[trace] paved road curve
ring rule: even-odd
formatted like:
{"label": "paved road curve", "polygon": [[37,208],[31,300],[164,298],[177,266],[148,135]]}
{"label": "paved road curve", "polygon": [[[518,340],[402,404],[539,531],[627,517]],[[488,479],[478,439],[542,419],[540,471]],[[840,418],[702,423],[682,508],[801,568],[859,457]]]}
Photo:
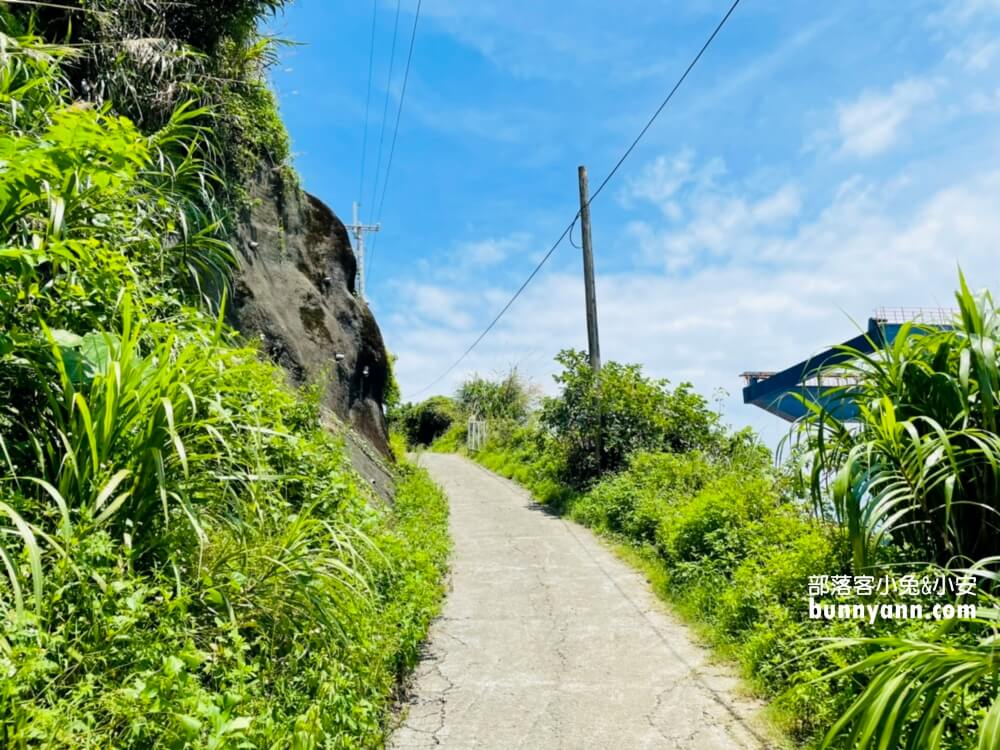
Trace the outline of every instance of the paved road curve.
{"label": "paved road curve", "polygon": [[660,608],[643,577],[609,553],[587,530],[547,514],[519,487],[458,456],[423,454],[421,461],[449,495],[455,548],[450,591],[441,617],[432,627],[425,657],[418,668],[402,724],[389,743],[394,750],[495,748],[501,750],[661,749],[720,750],[768,747],[748,720],[756,706],[734,695],[737,682],[722,669],[707,662],[706,654],[693,644],[687,631]]}

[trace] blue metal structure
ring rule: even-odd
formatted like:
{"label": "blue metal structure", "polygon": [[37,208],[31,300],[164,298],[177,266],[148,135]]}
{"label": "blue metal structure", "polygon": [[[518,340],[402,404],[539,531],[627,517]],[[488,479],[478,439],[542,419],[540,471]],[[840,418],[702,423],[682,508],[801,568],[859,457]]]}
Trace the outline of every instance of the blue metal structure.
{"label": "blue metal structure", "polygon": [[867,331],[844,342],[838,347],[832,347],[810,358],[776,373],[750,372],[742,373],[748,384],[743,390],[743,403],[752,404],[786,420],[793,421],[805,415],[807,410],[803,403],[793,394],[826,404],[839,419],[850,419],[855,411],[850,403],[834,404],[822,393],[831,387],[821,384],[817,379],[818,371],[850,361],[852,356],[839,348],[844,346],[863,353],[868,353],[892,343],[903,324],[896,322],[889,323],[883,316],[868,319]]}

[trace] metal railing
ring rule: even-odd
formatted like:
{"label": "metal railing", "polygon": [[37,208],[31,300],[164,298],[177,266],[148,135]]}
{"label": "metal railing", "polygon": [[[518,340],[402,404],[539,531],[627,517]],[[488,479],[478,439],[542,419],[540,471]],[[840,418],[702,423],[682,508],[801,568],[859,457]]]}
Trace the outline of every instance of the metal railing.
{"label": "metal railing", "polygon": [[[855,374],[849,372],[835,371],[826,371],[810,375],[798,385],[822,388],[830,388],[840,386],[848,386],[857,383],[859,379]],[[755,371],[740,373],[747,385],[752,385],[758,382],[766,380],[774,375],[774,372],[764,371]]]}
{"label": "metal railing", "polygon": [[747,371],[739,374],[742,377],[746,385],[751,385],[759,381],[765,380],[773,376],[776,373],[773,371]]}
{"label": "metal railing", "polygon": [[874,315],[877,320],[884,323],[899,324],[910,322],[944,326],[953,324],[955,318],[958,314],[958,310],[954,308],[936,307],[879,307]]}

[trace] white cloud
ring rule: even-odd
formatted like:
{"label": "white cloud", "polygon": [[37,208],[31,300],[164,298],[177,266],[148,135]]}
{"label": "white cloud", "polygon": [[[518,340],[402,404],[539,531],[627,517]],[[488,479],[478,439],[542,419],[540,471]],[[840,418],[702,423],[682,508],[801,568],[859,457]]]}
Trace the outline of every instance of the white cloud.
{"label": "white cloud", "polygon": [[867,91],[852,102],[839,105],[837,114],[841,153],[863,157],[874,156],[891,148],[900,137],[902,128],[918,108],[929,103],[933,99],[936,87],[933,81],[910,79],[899,82],[886,92]]}
{"label": "white cloud", "polygon": [[1000,88],[996,88],[991,91],[979,91],[972,94],[969,100],[969,106],[972,112],[979,113],[991,113],[1000,112]]}
{"label": "white cloud", "polygon": [[[433,277],[439,281],[446,281],[459,288],[485,273],[494,272],[509,260],[517,256],[530,253],[533,249],[532,236],[525,232],[514,232],[507,235],[460,242],[452,247],[421,259],[419,265],[421,273]],[[395,285],[395,291],[408,299],[417,296],[422,287],[417,283]]]}
{"label": "white cloud", "polygon": [[[648,25],[660,19],[662,10],[646,0],[619,0],[611,6],[606,0],[576,0],[570,8],[567,4],[529,0],[437,0],[423,4],[423,17],[467,47],[474,50],[502,71],[523,79],[577,82],[585,72],[625,82],[661,78],[664,72],[681,70],[683,53],[675,53],[661,32],[651,41],[647,35]],[[715,23],[720,10],[713,3],[678,3],[671,10],[671,20],[682,28],[685,22]]]}
{"label": "white cloud", "polygon": [[799,214],[802,202],[798,186],[788,183],[762,195],[746,195],[730,185],[720,184],[727,168],[720,158],[712,159],[700,168],[693,167],[693,153],[687,150],[671,158],[661,156],[644,169],[630,185],[627,194],[630,198],[641,198],[658,207],[669,221],[665,227],[642,221],[632,221],[625,230],[636,242],[641,260],[677,272],[708,263],[714,264],[736,256],[759,253],[769,237],[787,226],[788,222]]}
{"label": "white cloud", "polygon": [[670,157],[662,155],[642,169],[638,175],[628,181],[622,195],[623,202],[628,205],[634,200],[644,200],[657,204],[667,217],[676,220],[680,218],[682,213],[680,205],[676,199],[683,188],[697,185],[704,186],[710,184],[715,176],[725,171],[721,160],[716,160],[695,173],[693,165],[695,155],[692,149],[685,149]]}
{"label": "white cloud", "polygon": [[[1000,59],[1000,43],[997,36],[1000,31],[1000,0],[948,0],[936,11],[931,13],[926,20],[932,38],[949,48],[944,59],[958,68],[964,82],[975,85],[977,76],[980,84],[987,85],[996,80],[996,73]],[[958,80],[956,84],[961,85],[963,80]]]}
{"label": "white cloud", "polygon": [[780,43],[765,52],[747,60],[717,83],[688,93],[693,98],[688,110],[689,116],[714,109],[742,92],[759,88],[762,81],[784,68],[805,48],[814,44],[815,40],[852,11],[847,3],[834,7],[832,12],[801,28],[790,36],[779,35]]}
{"label": "white cloud", "polygon": [[463,330],[471,327],[474,320],[472,315],[474,298],[463,291],[450,287],[445,287],[433,284],[408,281],[394,285],[394,290],[410,315],[414,316],[424,323],[431,323],[452,330]]}
{"label": "white cloud", "polygon": [[[471,3],[464,0],[439,0],[428,4],[423,13],[441,28],[500,68],[520,77],[561,79],[568,76],[574,63],[592,62],[599,49],[593,44],[582,44],[579,35],[572,33],[581,15],[597,12],[593,8],[584,6],[568,16],[543,4],[522,0],[499,3],[486,0]],[[591,30],[587,38],[594,41],[595,36]],[[563,23],[554,23],[557,18]]]}
{"label": "white cloud", "polygon": [[531,108],[508,108],[502,111],[479,106],[466,106],[456,105],[415,81],[413,95],[407,99],[407,112],[424,126],[448,135],[469,136],[473,138],[507,144],[522,143],[532,132],[547,125],[545,113]]}
{"label": "white cloud", "polygon": [[932,27],[965,25],[982,18],[1000,14],[1000,0],[949,0],[937,11],[929,15],[928,22]]}
{"label": "white cloud", "polygon": [[787,184],[763,199],[756,202],[750,208],[750,216],[754,225],[766,225],[796,216],[801,208],[801,200],[798,189],[794,185]]}
{"label": "white cloud", "polygon": [[948,59],[959,64],[966,70],[972,72],[983,72],[991,69],[998,58],[1000,51],[1000,42],[992,38],[986,40],[971,38],[962,41],[961,45],[954,48],[947,55]]}
{"label": "white cloud", "polygon": [[481,269],[499,264],[516,254],[522,252],[527,248],[530,238],[526,233],[519,232],[504,237],[461,243],[454,253],[457,263],[464,269]]}

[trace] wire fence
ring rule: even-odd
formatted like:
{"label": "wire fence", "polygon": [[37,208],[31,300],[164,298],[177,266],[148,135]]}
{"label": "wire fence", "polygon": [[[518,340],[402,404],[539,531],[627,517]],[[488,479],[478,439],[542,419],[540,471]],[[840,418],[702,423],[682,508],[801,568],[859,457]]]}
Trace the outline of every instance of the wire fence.
{"label": "wire fence", "polygon": [[470,418],[468,422],[467,437],[467,446],[469,450],[474,452],[482,449],[486,442],[488,435],[488,426],[486,421],[481,419]]}

